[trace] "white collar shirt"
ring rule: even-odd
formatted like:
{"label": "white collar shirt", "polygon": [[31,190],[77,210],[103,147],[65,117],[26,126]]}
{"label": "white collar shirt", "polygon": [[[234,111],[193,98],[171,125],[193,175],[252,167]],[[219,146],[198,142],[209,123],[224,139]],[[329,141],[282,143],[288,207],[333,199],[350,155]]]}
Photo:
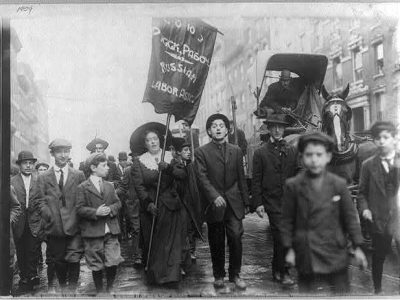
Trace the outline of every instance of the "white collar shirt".
{"label": "white collar shirt", "polygon": [[57,183],[59,183],[61,175],[60,169],[61,170],[63,171],[64,180],[63,181],[63,185],[65,186],[68,176],[69,170],[68,165],[65,165],[65,166],[61,168],[57,166],[54,166],[55,175],[57,180]]}
{"label": "white collar shirt", "polygon": [[395,150],[385,157],[381,157],[382,165],[387,173],[389,173],[389,170],[392,165],[393,167],[395,155]]}
{"label": "white collar shirt", "polygon": [[27,176],[23,174],[21,174],[23,181],[26,193],[26,199],[25,197],[26,203],[26,208],[28,208],[29,204],[29,193],[31,181],[32,175],[29,175]]}

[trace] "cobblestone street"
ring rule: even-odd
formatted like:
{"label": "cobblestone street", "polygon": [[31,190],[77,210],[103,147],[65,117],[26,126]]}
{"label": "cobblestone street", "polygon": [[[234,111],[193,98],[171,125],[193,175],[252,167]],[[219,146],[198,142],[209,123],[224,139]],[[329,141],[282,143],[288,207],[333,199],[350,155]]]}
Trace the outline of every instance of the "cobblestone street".
{"label": "cobblestone street", "polygon": [[[283,289],[279,284],[272,281],[272,275],[270,265],[272,253],[272,243],[268,228],[268,218],[261,219],[253,213],[244,220],[245,231],[243,239],[243,263],[241,276],[248,285],[246,291],[237,291],[230,282],[225,289],[217,292],[213,286],[213,281],[210,254],[207,243],[199,242],[197,250],[197,261],[182,281],[177,289],[170,289],[152,286],[150,287],[145,284],[143,268],[139,269],[134,268],[131,258],[130,241],[122,242],[123,256],[126,260],[119,268],[115,285],[116,297],[183,297],[242,296],[253,296],[260,297],[273,296],[288,297],[298,294],[296,285],[289,289]],[[361,270],[356,267],[350,266],[351,293],[358,296],[371,295],[373,291],[370,267],[366,270]],[[397,275],[397,254],[391,254],[385,263],[385,273],[383,279],[383,288],[385,295],[396,295],[398,290],[399,282]],[[82,259],[82,264],[78,294],[82,296],[94,296],[95,290],[91,273]],[[46,282],[46,270],[44,266],[41,270],[41,286],[33,296],[53,297],[58,295],[47,294]],[[321,287],[321,295],[328,291],[326,287]],[[16,286],[19,276],[15,276],[14,281]],[[31,296],[27,294],[20,296]]]}

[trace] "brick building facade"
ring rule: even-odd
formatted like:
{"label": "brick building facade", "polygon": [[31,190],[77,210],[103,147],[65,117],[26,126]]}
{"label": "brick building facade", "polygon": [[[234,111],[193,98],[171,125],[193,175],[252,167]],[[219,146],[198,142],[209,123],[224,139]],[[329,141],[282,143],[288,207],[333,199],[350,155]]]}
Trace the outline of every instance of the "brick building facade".
{"label": "brick building facade", "polygon": [[48,130],[48,113],[47,104],[40,88],[29,65],[24,63],[18,62],[17,56],[22,46],[17,34],[13,29],[11,32],[11,160],[14,162],[17,158],[19,152],[23,150],[29,150],[41,161],[49,162],[50,158],[48,148],[49,139]]}
{"label": "brick building facade", "polygon": [[[238,127],[244,130],[246,137],[250,139],[262,122],[255,118],[253,113],[257,106],[254,94],[255,86],[251,84],[251,78],[260,66],[256,66],[258,52],[265,50],[274,53],[287,52],[325,54],[329,60],[324,83],[329,92],[339,92],[350,83],[350,93],[347,99],[353,110],[353,117],[351,128],[352,132],[361,132],[368,128],[374,121],[383,119],[397,122],[400,110],[399,101],[399,70],[398,49],[396,49],[398,29],[397,20],[376,17],[364,18],[300,18],[267,17],[263,18],[242,18],[241,22],[233,25],[226,32],[222,29],[224,36],[218,36],[210,69],[196,123],[200,125],[202,142],[208,141],[205,131],[200,124],[205,124],[206,117],[219,111],[233,117],[230,102],[232,95],[238,104],[236,114]],[[267,78],[266,85],[278,80]]]}

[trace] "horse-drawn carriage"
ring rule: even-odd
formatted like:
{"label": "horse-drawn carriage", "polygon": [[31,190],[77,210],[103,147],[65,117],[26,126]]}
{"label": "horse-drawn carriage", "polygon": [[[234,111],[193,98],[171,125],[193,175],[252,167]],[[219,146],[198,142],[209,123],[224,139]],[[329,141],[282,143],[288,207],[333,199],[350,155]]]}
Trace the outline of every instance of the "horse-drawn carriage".
{"label": "horse-drawn carriage", "polygon": [[[293,81],[297,81],[297,86],[301,86],[297,102],[294,109],[279,111],[289,115],[293,120],[293,126],[286,129],[284,139],[296,146],[299,135],[309,131],[323,131],[334,139],[336,145],[330,168],[333,172],[345,178],[349,184],[356,190],[357,172],[361,163],[357,156],[361,143],[367,139],[362,138],[350,133],[350,124],[352,113],[350,106],[345,102],[349,92],[349,85],[340,93],[331,95],[326,91],[323,84],[328,62],[327,57],[323,55],[282,53],[278,54],[271,54],[267,52],[263,52],[258,55],[256,63],[257,67],[255,71],[256,75],[253,83],[254,95],[257,101],[257,110],[254,112],[261,126],[261,120],[266,117],[260,106],[260,100],[263,95],[264,99],[272,85],[278,85],[272,81],[277,79],[280,72],[284,70],[289,70]],[[252,158],[254,151],[262,142],[258,136],[266,133],[264,128],[261,132],[257,132],[249,139],[248,156],[248,172],[249,180],[252,176]],[[364,143],[361,147],[361,151],[367,153],[373,153],[374,143]]]}

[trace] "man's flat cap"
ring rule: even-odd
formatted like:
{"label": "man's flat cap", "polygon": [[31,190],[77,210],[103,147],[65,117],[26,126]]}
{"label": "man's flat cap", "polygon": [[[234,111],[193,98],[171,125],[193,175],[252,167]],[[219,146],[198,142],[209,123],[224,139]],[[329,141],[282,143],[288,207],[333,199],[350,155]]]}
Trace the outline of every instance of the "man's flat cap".
{"label": "man's flat cap", "polygon": [[70,149],[72,148],[72,144],[68,141],[64,139],[56,138],[58,139],[53,140],[49,145],[49,149],[62,148],[66,148]]}

